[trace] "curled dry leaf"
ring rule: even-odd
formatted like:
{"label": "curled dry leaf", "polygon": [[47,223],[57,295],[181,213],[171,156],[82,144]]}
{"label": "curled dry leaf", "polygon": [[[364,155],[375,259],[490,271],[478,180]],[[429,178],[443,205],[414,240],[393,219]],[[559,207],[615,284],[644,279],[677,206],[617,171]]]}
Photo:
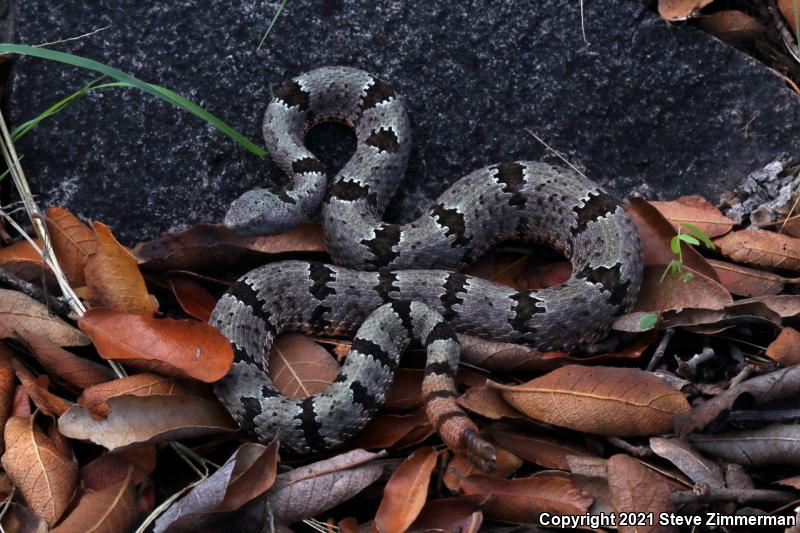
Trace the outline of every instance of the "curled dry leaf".
{"label": "curled dry leaf", "polygon": [[765,353],[770,358],[785,367],[788,367],[800,363],[800,332],[790,327],[787,327],[782,329],[778,336],[767,348]]}
{"label": "curled dry leaf", "polygon": [[506,401],[499,390],[490,387],[486,385],[471,387],[464,392],[456,401],[461,407],[492,420],[498,420],[502,418],[520,418],[520,414],[510,405]]}
{"label": "curled dry leaf", "polygon": [[638,358],[656,338],[652,335],[641,335],[629,344],[609,353],[587,356],[576,356],[562,352],[541,352],[531,347],[511,343],[492,341],[473,336],[457,334],[462,347],[462,360],[482,368],[505,372],[537,372],[548,371],[570,363],[585,364],[589,361],[596,362],[611,360]]}
{"label": "curled dry leaf", "polygon": [[122,361],[129,365],[154,371],[170,376],[191,378],[206,382],[214,382],[225,376],[233,363],[233,350],[228,340],[215,328],[210,325],[190,320],[160,319],[132,314],[109,308],[90,309],[79,322],[79,327],[89,335],[103,358]]}
{"label": "curled dry leaf", "polygon": [[76,402],[99,417],[107,417],[110,411],[108,399],[124,395],[142,396],[161,395],[190,395],[195,392],[196,388],[187,383],[182,382],[176,379],[150,373],[143,373],[105,382],[85,389]]}
{"label": "curled dry leaf", "polygon": [[14,389],[14,396],[12,402],[11,416],[22,416],[20,417],[30,416],[32,412],[30,405],[30,400],[25,388],[21,385],[17,385]]}
{"label": "curled dry leaf", "polygon": [[403,415],[380,413],[376,416],[350,441],[348,445],[371,449],[396,449],[410,443],[414,443],[423,440],[432,434],[434,430],[425,413],[424,409],[420,408],[415,412]]}
{"label": "curled dry leaf", "polygon": [[607,459],[596,457],[568,455],[566,458],[568,465],[568,471],[574,474],[587,477],[607,478]]}
{"label": "curled dry leaf", "polygon": [[51,377],[76,386],[81,389],[106,381],[113,379],[114,375],[111,369],[87,359],[79,357],[60,347],[44,337],[32,334],[26,330],[21,333],[33,354],[42,365]]}
{"label": "curled dry leaf", "polygon": [[46,522],[29,508],[10,501],[2,520],[2,524],[3,530],[7,533],[48,533],[48,528]]}
{"label": "curled dry leaf", "polygon": [[58,207],[49,207],[46,211],[46,222],[52,241],[52,245],[58,261],[71,285],[75,287],[85,286],[84,271],[89,259],[97,250],[97,238],[94,232],[84,224],[68,210]]}
{"label": "curled dry leaf", "polygon": [[734,295],[749,297],[769,295],[775,295],[781,293],[786,283],[797,283],[795,279],[785,278],[770,272],[746,267],[733,263],[718,260],[708,259],[709,264],[713,267],[720,279],[720,283]]}
{"label": "curled dry leaf", "polygon": [[800,426],[794,425],[775,424],[760,429],[736,431],[718,434],[700,434],[689,436],[690,440],[695,447],[711,455],[745,466],[782,465],[800,465]]}
{"label": "curled dry leaf", "polygon": [[108,226],[98,222],[92,222],[98,244],[96,253],[89,258],[85,271],[86,283],[91,293],[90,302],[93,307],[108,307],[146,316],[152,316],[157,309],[157,305],[147,291],[144,279],[139,270],[136,258],[116,240]]}
{"label": "curled dry leaf", "polygon": [[357,449],[312,464],[297,468],[289,472],[278,475],[272,487],[266,495],[266,503],[273,512],[276,524],[288,524],[317,515],[356,495],[379,478],[383,470],[383,466],[377,459],[383,456]]}
{"label": "curled dry leaf", "polygon": [[687,281],[668,275],[662,279],[666,265],[655,265],[645,267],[643,280],[639,295],[633,308],[633,312],[648,311],[662,311],[689,308],[719,310],[732,303],[733,299],[729,292],[717,281],[697,272],[692,272],[692,278]]}
{"label": "curled dry leaf", "polygon": [[482,256],[475,262],[469,265],[464,273],[516,288],[532,290],[556,285],[567,280],[571,274],[571,264],[551,249],[533,246],[525,248],[524,252],[517,251],[491,250]]}
{"label": "curled dry leaf", "polygon": [[578,488],[570,478],[563,475],[543,474],[507,480],[481,474],[468,477],[460,482],[465,494],[479,496],[483,499],[493,496],[483,507],[486,516],[505,521],[527,523],[538,523],[541,513],[573,515],[581,515],[587,512],[593,500],[588,494]]}
{"label": "curled dry leaf", "polygon": [[480,510],[480,502],[478,497],[452,497],[448,498],[433,499],[427,502],[416,520],[410,527],[409,532],[479,532],[483,520],[483,516]]}
{"label": "curled dry leaf", "polygon": [[188,314],[196,318],[202,322],[209,322],[212,312],[216,304],[217,298],[207,290],[202,285],[191,279],[183,277],[174,277],[169,279],[169,284],[171,289],[182,309]]}
{"label": "curled dry leaf", "polygon": [[629,437],[640,436],[649,436],[670,431],[676,414],[689,410],[690,406],[684,396],[647,372],[632,368],[592,367],[569,365],[518,386],[507,386],[494,383],[490,385],[503,391],[503,396],[510,404],[530,417],[567,428],[602,435]]}
{"label": "curled dry leaf", "polygon": [[278,336],[270,351],[268,365],[270,372],[270,376],[276,388],[289,397],[298,398],[305,398],[320,392],[333,382],[340,370],[340,366],[327,350],[305,335],[294,333]]}
{"label": "curled dry leaf", "polygon": [[47,437],[52,441],[54,445],[61,453],[64,457],[70,457],[73,455],[71,445],[67,438],[59,432],[55,424],[49,425],[46,431]]}
{"label": "curled dry leaf", "polygon": [[748,229],[733,232],[714,241],[723,255],[734,261],[761,267],[795,271],[800,271],[800,239],[774,232],[757,229]]}
{"label": "curled dry leaf", "polygon": [[134,249],[135,255],[143,262],[142,267],[150,271],[181,270],[199,271],[222,270],[235,266],[239,268],[264,262],[264,256],[292,252],[325,252],[324,242],[320,225],[315,223],[304,223],[296,228],[285,233],[265,236],[249,237],[238,236],[221,225],[199,224],[177,234],[166,234],[159,239],[137,245]]}
{"label": "curled dry leaf", "polygon": [[140,397],[128,395],[110,398],[108,402],[111,409],[107,419],[95,420],[89,411],[79,406],[73,406],[59,418],[58,425],[62,434],[70,438],[89,441],[111,450],[148,443],[155,443],[232,431],[238,428],[225,409],[217,402],[193,396],[157,395]]}
{"label": "curled dry leaf", "polygon": [[[11,364],[12,357],[10,349],[0,340],[0,436],[10,415],[14,399],[15,383],[15,374]],[[0,454],[1,456],[5,448],[4,440],[0,438]]]}
{"label": "curled dry leaf", "polygon": [[421,386],[424,375],[424,370],[418,369],[401,368],[396,372],[394,380],[388,394],[384,405],[384,409],[398,411],[406,411],[422,406],[422,391]]}
{"label": "curled dry leaf", "polygon": [[130,531],[139,513],[136,504],[134,488],[131,482],[133,467],[129,466],[127,475],[121,482],[101,490],[87,492],[82,495],[77,506],[52,533],[121,532]]}
{"label": "curled dry leaf", "polygon": [[755,303],[759,303],[764,305],[784,319],[795,319],[800,317],[800,295],[785,294],[779,295],[755,297],[737,301],[736,304],[741,305],[746,305]]}
{"label": "curled dry leaf", "polygon": [[[670,247],[670,240],[676,235],[676,231],[657,209],[643,199],[635,197],[630,199],[630,203],[625,205],[625,209],[637,228],[642,245],[645,265],[665,265],[676,258]],[[685,266],[717,281],[716,273],[697,250],[691,246],[682,246],[683,259]]]}
{"label": "curled dry leaf", "polygon": [[773,482],[773,483],[793,488],[796,490],[800,490],[800,476],[791,476],[793,477],[786,478]]}
{"label": "curled dry leaf", "polygon": [[[668,513],[673,512],[670,487],[666,479],[630,456],[619,454],[611,457],[607,463],[608,481],[614,507],[618,513],[638,513],[643,511],[652,512],[656,517],[661,513]],[[657,532],[678,531],[673,527],[659,525],[657,520],[652,524],[646,523],[642,525],[638,523],[619,527],[620,533],[639,532]]]}
{"label": "curled dry leaf", "polygon": [[[722,10],[697,19],[697,24],[706,31],[719,38],[727,42],[735,44],[746,42],[751,40],[765,32],[764,26],[752,17],[741,11],[737,10]],[[707,232],[706,232],[710,236],[714,236]]]}
{"label": "curled dry leaf", "polygon": [[[41,264],[41,257],[28,240],[21,240],[0,248],[0,265],[6,266],[11,263],[20,262],[32,262],[37,264]],[[38,245],[40,241],[35,241]]]}
{"label": "curled dry leaf", "polygon": [[[96,491],[105,489],[118,484],[127,479],[135,486],[140,484],[148,477],[151,472],[142,469],[140,464],[135,464],[122,452],[109,452],[101,455],[81,468],[80,470],[81,488]],[[141,448],[128,450],[128,452],[143,452],[152,454],[154,464],[155,460],[155,448],[146,446]]]}
{"label": "curled dry leaf", "polygon": [[273,485],[277,472],[279,442],[274,441],[265,446],[254,443],[246,443],[240,447],[229,484],[220,508],[224,510],[234,510],[253,500],[268,490]]}
{"label": "curled dry leaf", "polygon": [[407,530],[417,517],[424,506],[427,499],[430,478],[440,453],[433,448],[421,448],[405,459],[392,475],[386,485],[382,499],[375,517],[373,529],[383,533],[401,533]]}
{"label": "curled dry leaf", "polygon": [[34,423],[35,416],[22,417],[14,416],[9,419],[5,427],[5,440],[6,450],[2,458],[2,466],[14,482],[33,511],[40,516],[51,526],[55,524],[67,508],[77,485],[78,473],[78,466],[71,456],[65,456],[59,448]]}
{"label": "curled dry leaf", "polygon": [[552,369],[552,364],[543,360],[546,354],[530,347],[504,342],[492,341],[473,336],[458,334],[457,336],[462,347],[462,360],[484,368],[501,371],[538,371]]}
{"label": "curled dry leaf", "polygon": [[[693,331],[710,334],[738,325],[750,324],[779,327],[782,322],[782,316],[779,311],[792,311],[791,307],[782,310],[780,302],[764,302],[760,298],[784,298],[792,295],[777,295],[779,296],[754,298],[736,301],[719,310],[689,308],[685,309],[671,310],[657,313],[658,317],[657,325],[659,329],[664,329],[680,327],[692,328]],[[613,328],[619,331],[634,332],[642,331],[642,318],[651,313],[647,312],[632,312],[616,318],[613,323]],[[792,306],[792,302],[784,302]]]}
{"label": "curled dry leaf", "polygon": [[702,456],[689,444],[679,439],[667,439],[653,436],[650,440],[650,447],[655,453],[671,462],[677,467],[696,484],[704,484],[710,487],[725,487],[725,482],[724,474],[717,464]]}
{"label": "curled dry leaf", "polygon": [[778,0],[777,3],[780,11],[783,16],[792,28],[792,29],[795,34],[799,31],[796,25],[795,15],[796,17],[795,8],[795,0]]}
{"label": "curled dry leaf", "polygon": [[[41,280],[43,269],[46,274],[46,279],[49,286],[51,272],[47,266],[43,263],[40,255],[27,240],[20,240],[8,246],[0,247],[0,264],[4,269],[26,281],[32,282]],[[40,241],[36,240],[37,245],[40,245]]]}
{"label": "curled dry leaf", "polygon": [[38,409],[47,415],[57,417],[64,413],[71,406],[70,402],[54,394],[49,391],[49,380],[47,376],[43,375],[36,377],[21,364],[16,359],[13,363],[15,374]]}
{"label": "curled dry leaf", "polygon": [[685,233],[685,228],[681,228],[682,224],[690,224],[695,226],[711,238],[723,235],[731,230],[735,222],[722,214],[718,209],[701,197],[691,197],[690,199],[682,198],[672,201],[649,201],[672,225],[676,231],[680,229]]}
{"label": "curled dry leaf", "polygon": [[15,332],[22,332],[26,330],[31,334],[38,335],[60,346],[83,346],[89,344],[90,340],[84,333],[68,324],[56,316],[50,314],[46,306],[26,295],[19,292],[0,288],[0,338],[7,337],[16,337]]}
{"label": "curled dry leaf", "polygon": [[495,428],[489,431],[493,441],[506,450],[525,460],[549,469],[569,470],[568,456],[580,456],[595,457],[595,454],[584,448],[565,442],[564,438],[560,437],[502,430]]}
{"label": "curled dry leaf", "polygon": [[[453,457],[447,465],[446,470],[442,479],[445,484],[451,491],[456,492],[460,491],[460,486],[461,480],[470,475],[484,473],[464,455],[457,454]],[[496,461],[491,473],[493,477],[506,478],[523,466],[524,461],[520,458],[502,448],[495,446]]]}
{"label": "curled dry leaf", "polygon": [[740,398],[745,397],[757,405],[788,397],[794,397],[800,394],[800,366],[796,365],[746,380],[689,411],[677,416],[675,420],[675,428],[679,436],[683,437],[694,431],[703,429],[712,422],[728,412]]}
{"label": "curled dry leaf", "polygon": [[278,446],[276,441],[267,446],[255,443],[246,443],[239,447],[224,464],[211,475],[195,486],[184,496],[169,507],[157,520],[153,532],[160,533],[168,530],[183,530],[202,522],[205,516],[191,516],[203,513],[232,511],[263,494],[272,486],[276,476]]}
{"label": "curled dry leaf", "polygon": [[658,0],[658,11],[662,18],[667,21],[678,21],[687,19],[691,17],[699,15],[701,9],[712,2],[714,0]]}

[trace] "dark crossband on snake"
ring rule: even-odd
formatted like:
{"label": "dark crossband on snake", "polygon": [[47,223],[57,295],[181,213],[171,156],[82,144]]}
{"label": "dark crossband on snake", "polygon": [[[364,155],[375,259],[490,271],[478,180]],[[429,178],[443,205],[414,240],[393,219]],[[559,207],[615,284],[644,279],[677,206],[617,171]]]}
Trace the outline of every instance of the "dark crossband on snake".
{"label": "dark crossband on snake", "polygon": [[[382,214],[404,176],[411,143],[408,116],[400,99],[389,86],[361,69],[328,66],[302,74],[281,88],[268,105],[263,124],[266,146],[274,160],[291,178],[286,190],[253,189],[232,203],[224,224],[242,234],[282,233],[318,213],[329,253],[335,265],[302,261],[280,261],[252,270],[239,279],[219,301],[210,320],[231,341],[236,355],[231,372],[214,387],[217,395],[244,430],[262,442],[277,437],[285,449],[300,453],[318,452],[338,446],[359,431],[383,404],[400,356],[413,339],[428,351],[422,391],[428,416],[446,444],[480,462],[491,463],[494,451],[456,403],[454,379],[461,350],[453,331],[499,341],[522,343],[543,351],[574,351],[605,338],[613,319],[633,303],[642,279],[642,253],[637,231],[619,203],[596,184],[573,171],[539,162],[520,161],[491,165],[464,176],[443,193],[422,216],[406,224],[383,223]],[[268,351],[277,333],[291,330],[320,335],[354,335],[351,351],[335,381],[319,394],[303,399],[285,397],[274,387],[265,368]],[[519,240],[551,246],[570,260],[573,274],[565,283],[538,290],[519,290],[458,272],[500,241]],[[356,151],[330,183],[322,164],[303,144],[306,131],[322,121],[340,121],[353,128],[356,138]]]}

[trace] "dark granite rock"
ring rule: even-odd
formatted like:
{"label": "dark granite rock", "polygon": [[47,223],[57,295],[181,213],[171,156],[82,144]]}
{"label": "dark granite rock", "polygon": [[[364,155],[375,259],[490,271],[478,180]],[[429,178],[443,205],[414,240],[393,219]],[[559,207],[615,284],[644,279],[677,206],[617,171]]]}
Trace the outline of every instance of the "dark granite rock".
{"label": "dark granite rock", "polygon": [[[382,77],[405,96],[414,124],[415,145],[406,183],[389,212],[392,219],[409,219],[450,183],[474,168],[507,159],[556,159],[525,130],[531,130],[583,170],[621,196],[642,188],[666,196],[697,192],[712,197],[774,158],[800,148],[800,106],[778,77],[741,53],[691,28],[669,26],[640,4],[627,0],[585,3],[586,43],[582,37],[579,3],[558,0],[475,2],[374,0],[369,3],[339,0],[289,2],[262,50],[255,47],[279,2],[194,0],[155,3],[130,0],[98,0],[90,4],[28,0],[17,5],[18,42],[39,43],[77,35],[111,24],[110,28],[85,38],[58,45],[59,49],[95,58],[186,95],[260,143],[260,119],[272,91],[301,71],[333,63],[361,67]],[[281,177],[274,165],[249,153],[196,118],[134,90],[115,90],[93,95],[46,122],[19,144],[26,171],[43,204],[58,203],[83,216],[105,220],[128,242],[198,221],[219,221],[228,203],[245,190]],[[10,111],[14,122],[25,120],[94,77],[91,73],[27,57],[17,62]],[[327,128],[312,140],[323,149],[342,128]],[[335,143],[339,160],[352,140]]]}

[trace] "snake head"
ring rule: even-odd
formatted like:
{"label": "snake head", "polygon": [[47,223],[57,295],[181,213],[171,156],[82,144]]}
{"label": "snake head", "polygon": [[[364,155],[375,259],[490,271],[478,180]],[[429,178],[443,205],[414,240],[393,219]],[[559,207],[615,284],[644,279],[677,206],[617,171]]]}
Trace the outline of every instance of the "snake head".
{"label": "snake head", "polygon": [[239,235],[248,236],[272,234],[284,232],[296,227],[306,216],[297,205],[283,200],[271,192],[265,189],[255,189],[246,192],[232,203],[227,212],[224,219],[224,226]]}

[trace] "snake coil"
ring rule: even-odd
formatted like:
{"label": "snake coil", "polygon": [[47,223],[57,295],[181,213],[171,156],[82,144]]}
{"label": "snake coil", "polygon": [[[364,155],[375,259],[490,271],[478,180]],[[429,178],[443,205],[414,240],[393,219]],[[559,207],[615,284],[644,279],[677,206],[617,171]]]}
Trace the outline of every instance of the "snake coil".
{"label": "snake coil", "polygon": [[[283,261],[262,266],[242,276],[219,301],[210,320],[232,342],[236,357],[231,372],[216,385],[216,394],[243,428],[261,441],[278,437],[285,448],[302,453],[321,451],[338,445],[362,428],[383,403],[401,352],[415,338],[429,351],[422,391],[429,417],[449,447],[464,450],[478,461],[492,461],[491,447],[477,436],[476,429],[455,402],[454,377],[460,352],[453,330],[494,340],[523,343],[544,351],[571,350],[604,338],[614,318],[631,306],[642,281],[642,253],[637,231],[619,203],[594,183],[572,171],[540,162],[520,161],[488,166],[466,175],[444,192],[423,215],[406,225],[382,222],[382,214],[405,173],[410,146],[409,122],[403,104],[390,87],[364,71],[345,67],[325,67],[297,76],[276,93],[264,116],[264,138],[274,160],[290,177],[289,187],[281,191],[251,190],[232,203],[224,224],[242,234],[275,233],[290,229],[319,210],[327,249],[337,266],[306,261]],[[328,335],[356,335],[349,355],[337,379],[322,393],[303,399],[286,398],[274,387],[266,371],[266,355],[276,334],[289,330]],[[499,241],[520,240],[550,245],[571,260],[573,274],[565,283],[539,290],[521,290],[493,283],[457,272]],[[352,126],[357,142],[355,153],[329,184],[322,163],[304,146],[304,134],[318,122],[337,120]]]}

